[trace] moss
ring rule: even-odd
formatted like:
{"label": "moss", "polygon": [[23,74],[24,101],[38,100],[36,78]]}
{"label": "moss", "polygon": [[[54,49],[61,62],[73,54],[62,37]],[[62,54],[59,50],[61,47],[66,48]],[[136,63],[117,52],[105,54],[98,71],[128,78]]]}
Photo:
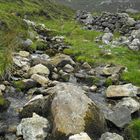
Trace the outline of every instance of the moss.
{"label": "moss", "polygon": [[129,125],[125,130],[125,136],[126,140],[140,140],[140,119],[139,119],[132,121]]}
{"label": "moss", "polygon": [[111,78],[107,78],[105,82],[105,85],[108,86],[112,85],[113,83],[112,79]]}
{"label": "moss", "polygon": [[20,91],[24,89],[25,89],[25,85],[23,81],[14,81],[14,85],[18,91]]}

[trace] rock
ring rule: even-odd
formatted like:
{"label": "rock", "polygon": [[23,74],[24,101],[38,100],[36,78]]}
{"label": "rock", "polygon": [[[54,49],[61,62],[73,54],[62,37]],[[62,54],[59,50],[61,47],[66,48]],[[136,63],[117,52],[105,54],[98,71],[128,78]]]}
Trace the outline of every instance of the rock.
{"label": "rock", "polygon": [[102,42],[105,44],[109,44],[112,40],[113,38],[113,34],[111,33],[105,33],[102,38]]}
{"label": "rock", "polygon": [[29,59],[21,57],[22,56],[14,56],[13,59],[14,64],[18,67],[21,68],[27,66],[29,66]]}
{"label": "rock", "polygon": [[139,51],[140,49],[140,40],[138,39],[134,39],[130,45],[129,46],[130,49],[135,51]]}
{"label": "rock", "polygon": [[126,24],[130,26],[134,26],[136,23],[136,22],[133,18],[129,17],[128,18],[126,22]]}
{"label": "rock", "polygon": [[57,140],[62,139],[70,134],[77,134],[84,131],[85,132],[86,132],[92,137],[99,137],[102,132],[104,132],[105,128],[105,122],[104,118],[95,104],[85,95],[83,90],[79,87],[69,83],[62,83],[58,84],[49,90],[48,93],[53,94],[53,98],[51,107],[51,111],[54,119],[53,122],[53,130],[54,136]]}
{"label": "rock", "polygon": [[138,30],[136,30],[132,31],[131,36],[135,39],[139,39],[140,41],[140,29]]}
{"label": "rock", "polygon": [[106,97],[110,98],[119,97],[128,97],[128,96],[132,97],[140,94],[139,87],[134,86],[130,83],[131,84],[119,85],[114,86],[114,85],[108,87],[106,91]]}
{"label": "rock", "polygon": [[95,85],[94,85],[90,87],[90,91],[95,92],[97,90],[97,86]]}
{"label": "rock", "polygon": [[49,79],[43,76],[37,74],[33,74],[31,77],[32,79],[43,86],[43,85],[47,85],[49,83]]}
{"label": "rock", "polygon": [[125,139],[121,136],[115,133],[105,132],[107,133],[102,134],[101,138],[98,140],[123,140]]}
{"label": "rock", "polygon": [[107,112],[109,113],[104,114],[106,119],[111,122],[119,128],[123,128],[124,127],[131,122],[131,114],[130,110],[126,107],[121,106],[123,107],[119,108],[113,108],[115,109],[111,112]]}
{"label": "rock", "polygon": [[27,48],[29,47],[33,44],[32,40],[28,39],[24,41],[23,42],[22,44],[25,49],[29,49]]}
{"label": "rock", "polygon": [[18,89],[25,90],[29,90],[29,89],[37,86],[37,85],[36,81],[35,81],[31,79],[23,79],[25,80],[18,81],[14,81],[14,86]]}
{"label": "rock", "polygon": [[47,137],[49,129],[50,129],[50,127],[49,123],[47,119],[40,116],[34,113],[32,118],[28,118],[22,119],[21,123],[17,126],[17,136],[23,136],[23,139],[26,140],[45,140],[46,136]]}
{"label": "rock", "polygon": [[47,108],[49,108],[49,100],[48,96],[43,97],[43,95],[38,95],[33,98],[27,103],[25,105],[21,111],[20,112],[20,117],[23,118],[32,117],[33,113],[34,113],[38,114],[42,116],[46,115],[48,111]]}
{"label": "rock", "polygon": [[41,64],[39,64],[35,66],[30,68],[28,72],[29,75],[38,74],[43,75],[47,75],[47,77],[50,73],[49,69],[45,66]]}
{"label": "rock", "polygon": [[57,55],[51,58],[49,62],[51,64],[57,67],[59,66],[60,67],[64,67],[66,64],[75,65],[75,63],[71,58],[70,56],[63,54],[57,54]]}
{"label": "rock", "polygon": [[91,140],[89,136],[87,135],[88,134],[83,132],[79,134],[76,134],[72,136],[69,137],[69,140]]}
{"label": "rock", "polygon": [[0,88],[1,91],[5,91],[6,87],[6,86],[2,84],[1,83]]}
{"label": "rock", "polygon": [[42,64],[46,66],[48,64],[47,61],[49,60],[49,56],[46,54],[32,54],[31,57],[32,65]]}
{"label": "rock", "polygon": [[120,102],[116,104],[115,108],[119,108],[123,107],[123,106],[128,108],[129,109],[131,113],[133,113],[139,110],[140,110],[140,103],[133,99],[134,98],[129,97],[127,98],[123,98]]}
{"label": "rock", "polygon": [[66,64],[63,69],[65,72],[70,73],[74,71],[74,69],[70,64]]}
{"label": "rock", "polygon": [[19,56],[24,57],[29,57],[30,53],[26,51],[20,51],[19,54]]}
{"label": "rock", "polygon": [[1,95],[0,96],[0,112],[6,111],[10,105],[10,102]]}
{"label": "rock", "polygon": [[86,62],[85,61],[82,65],[82,68],[90,70],[91,68],[91,66]]}

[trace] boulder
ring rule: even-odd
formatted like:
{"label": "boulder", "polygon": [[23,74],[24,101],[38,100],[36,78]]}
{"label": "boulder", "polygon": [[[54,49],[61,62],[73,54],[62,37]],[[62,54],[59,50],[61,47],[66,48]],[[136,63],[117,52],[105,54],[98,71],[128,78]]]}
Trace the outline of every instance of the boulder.
{"label": "boulder", "polygon": [[50,73],[49,69],[45,66],[41,64],[37,64],[39,65],[35,65],[35,66],[30,68],[28,72],[29,75],[38,74],[45,75],[49,75]]}
{"label": "boulder", "polygon": [[140,50],[140,40],[138,39],[134,39],[129,46],[130,49],[136,51]]}
{"label": "boulder", "polygon": [[73,84],[67,83],[59,83],[54,87],[49,90],[49,92],[53,94],[53,98],[51,106],[51,110],[53,117],[53,135],[55,139],[60,140],[66,137],[71,134],[77,134],[81,132],[86,132],[92,137],[99,137],[105,130],[105,121],[103,116],[98,108],[93,101],[86,96],[81,88]]}
{"label": "boulder", "polygon": [[125,139],[121,136],[115,133],[105,132],[107,133],[102,134],[101,138],[98,140],[123,140]]}
{"label": "boulder", "polygon": [[131,36],[135,39],[140,39],[140,29],[138,30],[133,30],[131,34]]}
{"label": "boulder", "polygon": [[130,83],[131,84],[119,85],[113,85],[108,87],[106,91],[106,97],[110,98],[119,97],[126,97],[131,96],[129,97],[138,96],[136,95],[140,94],[140,88],[135,86]]}
{"label": "boulder", "polygon": [[50,129],[50,125],[47,119],[40,116],[34,113],[32,118],[28,118],[22,119],[21,123],[17,126],[17,136],[23,136],[23,139],[26,140],[45,140],[46,136],[47,137],[49,129]]}
{"label": "boulder", "polygon": [[69,137],[69,140],[91,140],[89,136],[87,135],[88,134],[83,132],[79,134],[76,134],[72,136]]}

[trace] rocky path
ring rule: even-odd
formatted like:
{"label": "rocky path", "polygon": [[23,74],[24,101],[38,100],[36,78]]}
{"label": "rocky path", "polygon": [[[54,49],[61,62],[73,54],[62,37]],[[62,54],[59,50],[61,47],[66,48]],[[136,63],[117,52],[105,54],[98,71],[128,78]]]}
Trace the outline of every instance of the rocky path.
{"label": "rocky path", "polygon": [[[12,74],[9,81],[2,81],[0,85],[0,111],[1,109],[0,118],[0,139],[3,140],[46,140],[123,140],[125,136],[123,132],[126,126],[130,123],[134,116],[135,118],[139,118],[140,104],[139,96],[140,94],[140,88],[133,85],[131,83],[127,84],[120,80],[120,75],[124,68],[117,65],[103,65],[96,67],[90,66],[87,62],[81,63],[77,62],[70,56],[63,54],[63,50],[70,47],[65,44],[62,36],[51,36],[50,34],[51,30],[47,29],[45,25],[33,23],[32,21],[24,20],[29,27],[32,27],[37,34],[36,38],[48,44],[48,48],[42,49],[38,49],[35,51],[31,51],[30,46],[34,43],[29,39],[23,41],[23,49],[20,51],[13,54],[13,58],[14,66]],[[112,80],[114,85],[108,87],[108,79]]]}

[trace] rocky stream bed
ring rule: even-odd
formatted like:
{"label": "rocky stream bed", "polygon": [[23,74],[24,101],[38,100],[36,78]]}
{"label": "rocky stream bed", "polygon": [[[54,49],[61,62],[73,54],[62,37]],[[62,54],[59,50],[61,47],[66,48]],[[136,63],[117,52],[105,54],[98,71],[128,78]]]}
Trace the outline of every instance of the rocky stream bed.
{"label": "rocky stream bed", "polygon": [[[28,20],[23,20],[28,26],[33,27],[34,31],[39,35],[35,37],[49,44],[48,48],[44,50],[43,49],[32,51],[29,49],[33,42],[29,39],[23,41],[23,47],[21,51],[13,53],[13,58],[14,66],[8,80],[1,81],[0,88],[0,140],[75,140],[124,140],[126,136],[124,132],[127,125],[135,118],[140,118],[139,110],[140,112],[140,88],[121,80],[120,77],[121,73],[126,69],[122,66],[111,64],[105,65],[105,64],[94,67],[85,62],[76,62],[74,58],[63,53],[63,50],[70,47],[70,46],[64,43],[64,38],[61,36],[49,36],[51,30],[47,29],[43,24],[37,24]],[[103,41],[106,43],[110,42],[110,33],[105,33],[106,37],[102,37]],[[111,79],[113,85],[108,86],[108,81]],[[139,50],[139,46],[135,49],[135,50]]]}

